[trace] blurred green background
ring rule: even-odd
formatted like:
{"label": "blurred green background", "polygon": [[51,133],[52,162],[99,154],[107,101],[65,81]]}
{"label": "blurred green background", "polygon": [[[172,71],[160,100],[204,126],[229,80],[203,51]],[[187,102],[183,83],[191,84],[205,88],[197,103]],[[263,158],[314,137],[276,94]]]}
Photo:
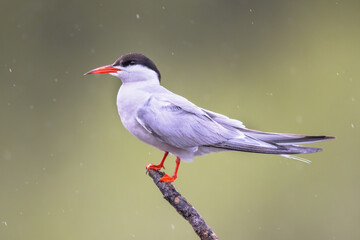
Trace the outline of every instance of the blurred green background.
{"label": "blurred green background", "polygon": [[[360,233],[360,173],[360,66],[360,1],[98,1],[55,0],[5,1],[1,3],[0,18],[1,34],[0,79],[0,239],[58,240],[67,239],[198,239],[191,227],[166,202],[145,172],[147,163],[159,163],[163,153],[135,139],[124,129],[117,114],[116,95],[121,82],[110,75],[82,76],[88,70],[114,62],[120,55],[130,52],[140,52],[153,59],[162,73],[164,86],[203,107],[242,120],[247,127],[267,131],[335,135],[337,140],[312,145],[325,148],[321,153],[304,156],[314,162],[309,165],[282,157],[234,152],[218,153],[197,158],[195,163],[182,163],[175,186],[199,211],[221,239],[360,239]],[[166,164],[168,173],[173,173],[174,157],[170,157]]]}

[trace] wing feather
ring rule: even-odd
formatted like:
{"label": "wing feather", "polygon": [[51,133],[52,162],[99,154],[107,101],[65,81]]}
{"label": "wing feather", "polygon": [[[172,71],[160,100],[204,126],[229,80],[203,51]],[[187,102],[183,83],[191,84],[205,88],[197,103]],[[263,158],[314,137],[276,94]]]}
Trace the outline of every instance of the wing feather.
{"label": "wing feather", "polygon": [[157,97],[152,96],[148,100],[145,105],[138,109],[136,119],[146,130],[162,141],[179,148],[189,148],[206,145],[212,145],[227,141],[232,138],[244,136],[238,131],[234,131],[226,128],[212,119],[207,113],[203,111],[195,105],[183,98],[166,97],[156,96]]}

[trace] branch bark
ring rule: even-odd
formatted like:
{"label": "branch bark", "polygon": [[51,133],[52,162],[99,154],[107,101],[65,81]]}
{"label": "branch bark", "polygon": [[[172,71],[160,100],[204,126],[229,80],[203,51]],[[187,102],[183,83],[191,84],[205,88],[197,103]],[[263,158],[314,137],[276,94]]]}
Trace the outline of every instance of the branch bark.
{"label": "branch bark", "polygon": [[187,201],[175,188],[172,183],[159,182],[160,178],[164,175],[164,173],[151,169],[149,171],[149,175],[152,179],[163,195],[164,198],[174,207],[176,211],[188,221],[193,228],[197,235],[203,240],[220,240],[207,224],[194,207],[189,203]]}

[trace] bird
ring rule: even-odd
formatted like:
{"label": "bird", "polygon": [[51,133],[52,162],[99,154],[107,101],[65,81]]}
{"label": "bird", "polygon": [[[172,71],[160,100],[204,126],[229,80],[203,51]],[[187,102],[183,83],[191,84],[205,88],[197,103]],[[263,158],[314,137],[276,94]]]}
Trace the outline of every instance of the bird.
{"label": "bird", "polygon": [[164,163],[169,153],[177,158],[173,176],[165,174],[159,181],[163,182],[173,182],[177,177],[180,161],[191,162],[194,157],[221,151],[238,151],[267,154],[275,154],[309,163],[310,161],[291,154],[305,154],[319,152],[322,148],[300,146],[301,144],[312,143],[336,138],[331,136],[310,136],[294,134],[265,132],[249,129],[240,121],[212,111],[199,107],[185,98],[170,91],[161,85],[161,74],[154,62],[144,55],[139,53],[128,53],[120,57],[112,64],[96,68],[83,75],[107,73],[120,79],[122,83],[117,95],[117,109],[123,125],[136,138],[164,152],[163,158],[159,164],[150,164],[146,165],[147,172],[151,169],[158,170],[165,169]]}

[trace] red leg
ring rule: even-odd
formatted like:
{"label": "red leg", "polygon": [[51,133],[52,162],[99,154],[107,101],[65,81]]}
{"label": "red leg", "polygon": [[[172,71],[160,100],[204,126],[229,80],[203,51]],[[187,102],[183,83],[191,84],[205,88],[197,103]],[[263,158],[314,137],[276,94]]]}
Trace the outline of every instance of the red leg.
{"label": "red leg", "polygon": [[147,171],[149,171],[149,169],[160,170],[162,169],[160,168],[164,168],[165,170],[164,164],[165,160],[168,155],[168,152],[165,152],[165,153],[160,163],[161,164],[156,165],[152,164],[148,164],[146,167]]}
{"label": "red leg", "polygon": [[166,174],[159,180],[162,182],[174,182],[174,181],[177,177],[178,167],[179,169],[180,161],[181,161],[179,157],[177,157],[176,160],[176,165],[174,173],[175,174],[171,177],[170,177]]}

